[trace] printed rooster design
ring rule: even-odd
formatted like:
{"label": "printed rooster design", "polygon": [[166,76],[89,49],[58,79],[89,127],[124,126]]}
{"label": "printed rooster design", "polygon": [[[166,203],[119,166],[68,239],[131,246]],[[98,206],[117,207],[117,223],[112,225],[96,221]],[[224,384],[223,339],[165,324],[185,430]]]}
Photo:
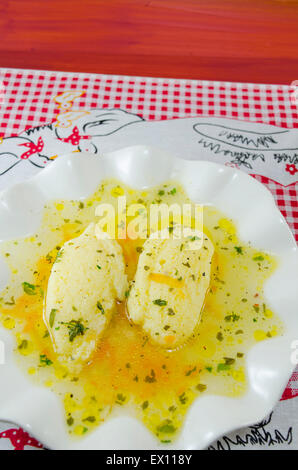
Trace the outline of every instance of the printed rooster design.
{"label": "printed rooster design", "polygon": [[16,428],[12,428],[4,431],[5,432],[0,433],[0,438],[2,438],[9,439],[11,443],[15,450],[24,450],[25,445],[26,446],[30,446],[36,448],[41,449],[44,447],[37,440],[33,438],[26,432],[21,429]]}
{"label": "printed rooster design", "polygon": [[88,152],[96,154],[99,153],[102,138],[115,133],[126,126],[144,120],[139,116],[120,109],[94,109],[90,111],[72,111],[58,116],[56,121],[48,124],[29,129],[17,136],[4,138],[0,140],[0,177],[4,175],[8,174],[11,180],[14,176],[14,182],[23,180],[26,175],[31,176],[36,172],[48,165],[58,156],[71,152]]}

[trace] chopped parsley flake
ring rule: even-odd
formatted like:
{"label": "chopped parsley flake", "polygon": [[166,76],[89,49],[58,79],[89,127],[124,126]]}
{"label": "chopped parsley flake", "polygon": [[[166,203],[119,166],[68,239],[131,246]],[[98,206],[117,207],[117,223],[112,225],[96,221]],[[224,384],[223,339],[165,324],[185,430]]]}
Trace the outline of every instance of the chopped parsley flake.
{"label": "chopped parsley flake", "polygon": [[182,263],[183,265],[189,268],[191,267],[189,263],[190,262],[185,262],[187,263]]}
{"label": "chopped parsley flake", "polygon": [[224,317],[225,321],[230,322],[230,321],[235,322],[239,320],[240,318],[240,316],[233,313],[234,314],[231,314]]}
{"label": "chopped parsley flake", "polygon": [[27,282],[23,282],[22,284],[24,292],[28,295],[36,295],[36,286]]}
{"label": "chopped parsley flake", "polygon": [[55,263],[57,263],[61,261],[62,256],[64,252],[63,248],[62,250],[59,251],[56,256]]}
{"label": "chopped parsley flake", "polygon": [[179,397],[179,402],[180,400],[181,404],[185,405],[188,400],[187,396],[186,395],[184,391]]}
{"label": "chopped parsley flake", "polygon": [[49,366],[53,364],[53,362],[49,359],[48,359],[46,355],[42,354],[44,355],[40,355],[40,364],[43,366]]}
{"label": "chopped parsley flake", "polygon": [[230,365],[225,363],[219,363],[217,367],[217,372],[225,371],[230,369]]}
{"label": "chopped parsley flake", "polygon": [[27,349],[28,345],[28,340],[24,339],[25,340],[22,340],[18,347],[19,350]]}
{"label": "chopped parsley flake", "polygon": [[186,372],[185,374],[186,376],[190,376],[192,373],[196,371],[197,367],[196,366]]}
{"label": "chopped parsley flake", "polygon": [[49,320],[49,324],[51,328],[54,326],[54,325],[56,314],[58,310],[56,309],[52,309],[50,313]]}
{"label": "chopped parsley flake", "polygon": [[218,332],[216,336],[217,340],[222,341],[223,341],[223,334],[220,332]]}
{"label": "chopped parsley flake", "polygon": [[86,422],[92,423],[96,422],[96,420],[95,416],[90,416],[82,420],[85,422],[88,421]]}
{"label": "chopped parsley flake", "polygon": [[[6,305],[11,305],[9,306],[15,305],[15,300],[13,295],[10,300],[11,301],[7,301],[3,303]],[[1,300],[3,300],[2,298]]]}
{"label": "chopped parsley flake", "polygon": [[116,403],[121,405],[125,402],[126,398],[122,393],[118,393],[117,396],[117,398]]}
{"label": "chopped parsley flake", "polygon": [[172,423],[172,421],[170,420],[165,420],[164,422],[160,424],[157,428],[157,430],[159,433],[170,434],[175,432],[176,430],[176,429]]}
{"label": "chopped parsley flake", "polygon": [[82,324],[81,320],[71,320],[70,322],[66,323],[61,323],[66,325],[68,329],[69,337],[69,341],[72,342],[73,342],[76,337],[79,336],[83,336],[85,332],[88,329]]}
{"label": "chopped parsley flake", "polygon": [[254,259],[252,260],[257,261],[264,261],[264,257],[262,255],[258,255],[252,258]]}
{"label": "chopped parsley flake", "polygon": [[152,369],[150,373],[150,375],[147,375],[144,380],[145,382],[150,383],[156,382],[156,376],[154,370]]}
{"label": "chopped parsley flake", "polygon": [[106,314],[105,313],[104,309],[102,305],[98,300],[97,304],[97,308],[101,311],[102,314]]}
{"label": "chopped parsley flake", "polygon": [[167,301],[160,299],[155,299],[153,302],[154,305],[162,306],[166,306],[167,305]]}
{"label": "chopped parsley flake", "polygon": [[224,357],[225,363],[225,364],[230,365],[234,364],[235,363],[235,359],[233,358],[228,357]]}

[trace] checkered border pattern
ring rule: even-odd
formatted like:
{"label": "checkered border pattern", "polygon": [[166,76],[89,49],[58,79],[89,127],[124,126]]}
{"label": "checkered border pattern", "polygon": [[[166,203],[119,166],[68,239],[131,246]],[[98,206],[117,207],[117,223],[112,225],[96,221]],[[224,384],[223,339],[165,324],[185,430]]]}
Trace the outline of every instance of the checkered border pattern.
{"label": "checkered border pattern", "polygon": [[284,400],[296,397],[298,394],[298,368],[295,369],[297,370],[293,373],[291,378],[282,396],[281,400]]}
{"label": "checkered border pattern", "polygon": [[[0,137],[16,135],[26,129],[53,121],[59,112],[54,97],[68,90],[78,90],[86,92],[75,103],[74,109],[107,108],[121,108],[140,115],[147,120],[159,120],[197,116],[221,117],[258,122],[289,128],[298,128],[298,105],[291,100],[294,90],[292,86],[276,85],[265,85],[208,81],[99,75],[82,73],[73,73],[7,69],[2,68],[0,72]],[[298,187],[296,183],[285,187],[263,176],[253,175],[257,180],[266,185],[273,195],[278,206],[288,223],[298,242]],[[296,369],[281,399],[293,398],[298,392],[298,369]]]}
{"label": "checkered border pattern", "polygon": [[263,184],[270,190],[274,197],[276,203],[283,216],[284,216],[294,235],[297,243],[298,241],[298,184],[294,183],[288,186],[283,186],[268,178],[260,175],[252,175],[256,179]]}

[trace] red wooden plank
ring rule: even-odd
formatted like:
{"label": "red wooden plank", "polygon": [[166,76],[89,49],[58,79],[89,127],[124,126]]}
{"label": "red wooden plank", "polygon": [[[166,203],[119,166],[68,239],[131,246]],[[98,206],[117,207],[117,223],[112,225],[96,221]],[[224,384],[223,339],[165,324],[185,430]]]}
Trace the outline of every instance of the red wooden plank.
{"label": "red wooden plank", "polygon": [[48,2],[33,0],[8,0],[0,4],[0,66],[122,74],[189,78],[288,84],[298,77],[298,56],[297,51],[298,29],[298,0],[151,0],[52,0]]}

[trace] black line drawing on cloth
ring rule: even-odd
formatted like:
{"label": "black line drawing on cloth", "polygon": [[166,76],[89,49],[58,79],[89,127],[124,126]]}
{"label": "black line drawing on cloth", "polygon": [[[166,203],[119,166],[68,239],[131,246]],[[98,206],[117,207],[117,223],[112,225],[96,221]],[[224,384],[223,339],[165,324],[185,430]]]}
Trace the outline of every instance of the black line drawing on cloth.
{"label": "black line drawing on cloth", "polygon": [[[292,160],[296,162],[295,155],[297,156],[298,148],[280,148],[285,144],[285,140],[290,134],[290,129],[267,132],[257,132],[244,129],[228,127],[223,125],[204,122],[198,122],[193,125],[193,130],[199,135],[198,145],[202,148],[209,151],[215,155],[220,155],[230,158],[231,163],[244,167],[252,171],[254,161],[259,160],[265,164],[267,157],[271,159],[273,151],[276,163],[280,163],[284,160],[276,158],[275,155],[288,155],[288,160]],[[295,152],[293,156],[291,152]]]}

